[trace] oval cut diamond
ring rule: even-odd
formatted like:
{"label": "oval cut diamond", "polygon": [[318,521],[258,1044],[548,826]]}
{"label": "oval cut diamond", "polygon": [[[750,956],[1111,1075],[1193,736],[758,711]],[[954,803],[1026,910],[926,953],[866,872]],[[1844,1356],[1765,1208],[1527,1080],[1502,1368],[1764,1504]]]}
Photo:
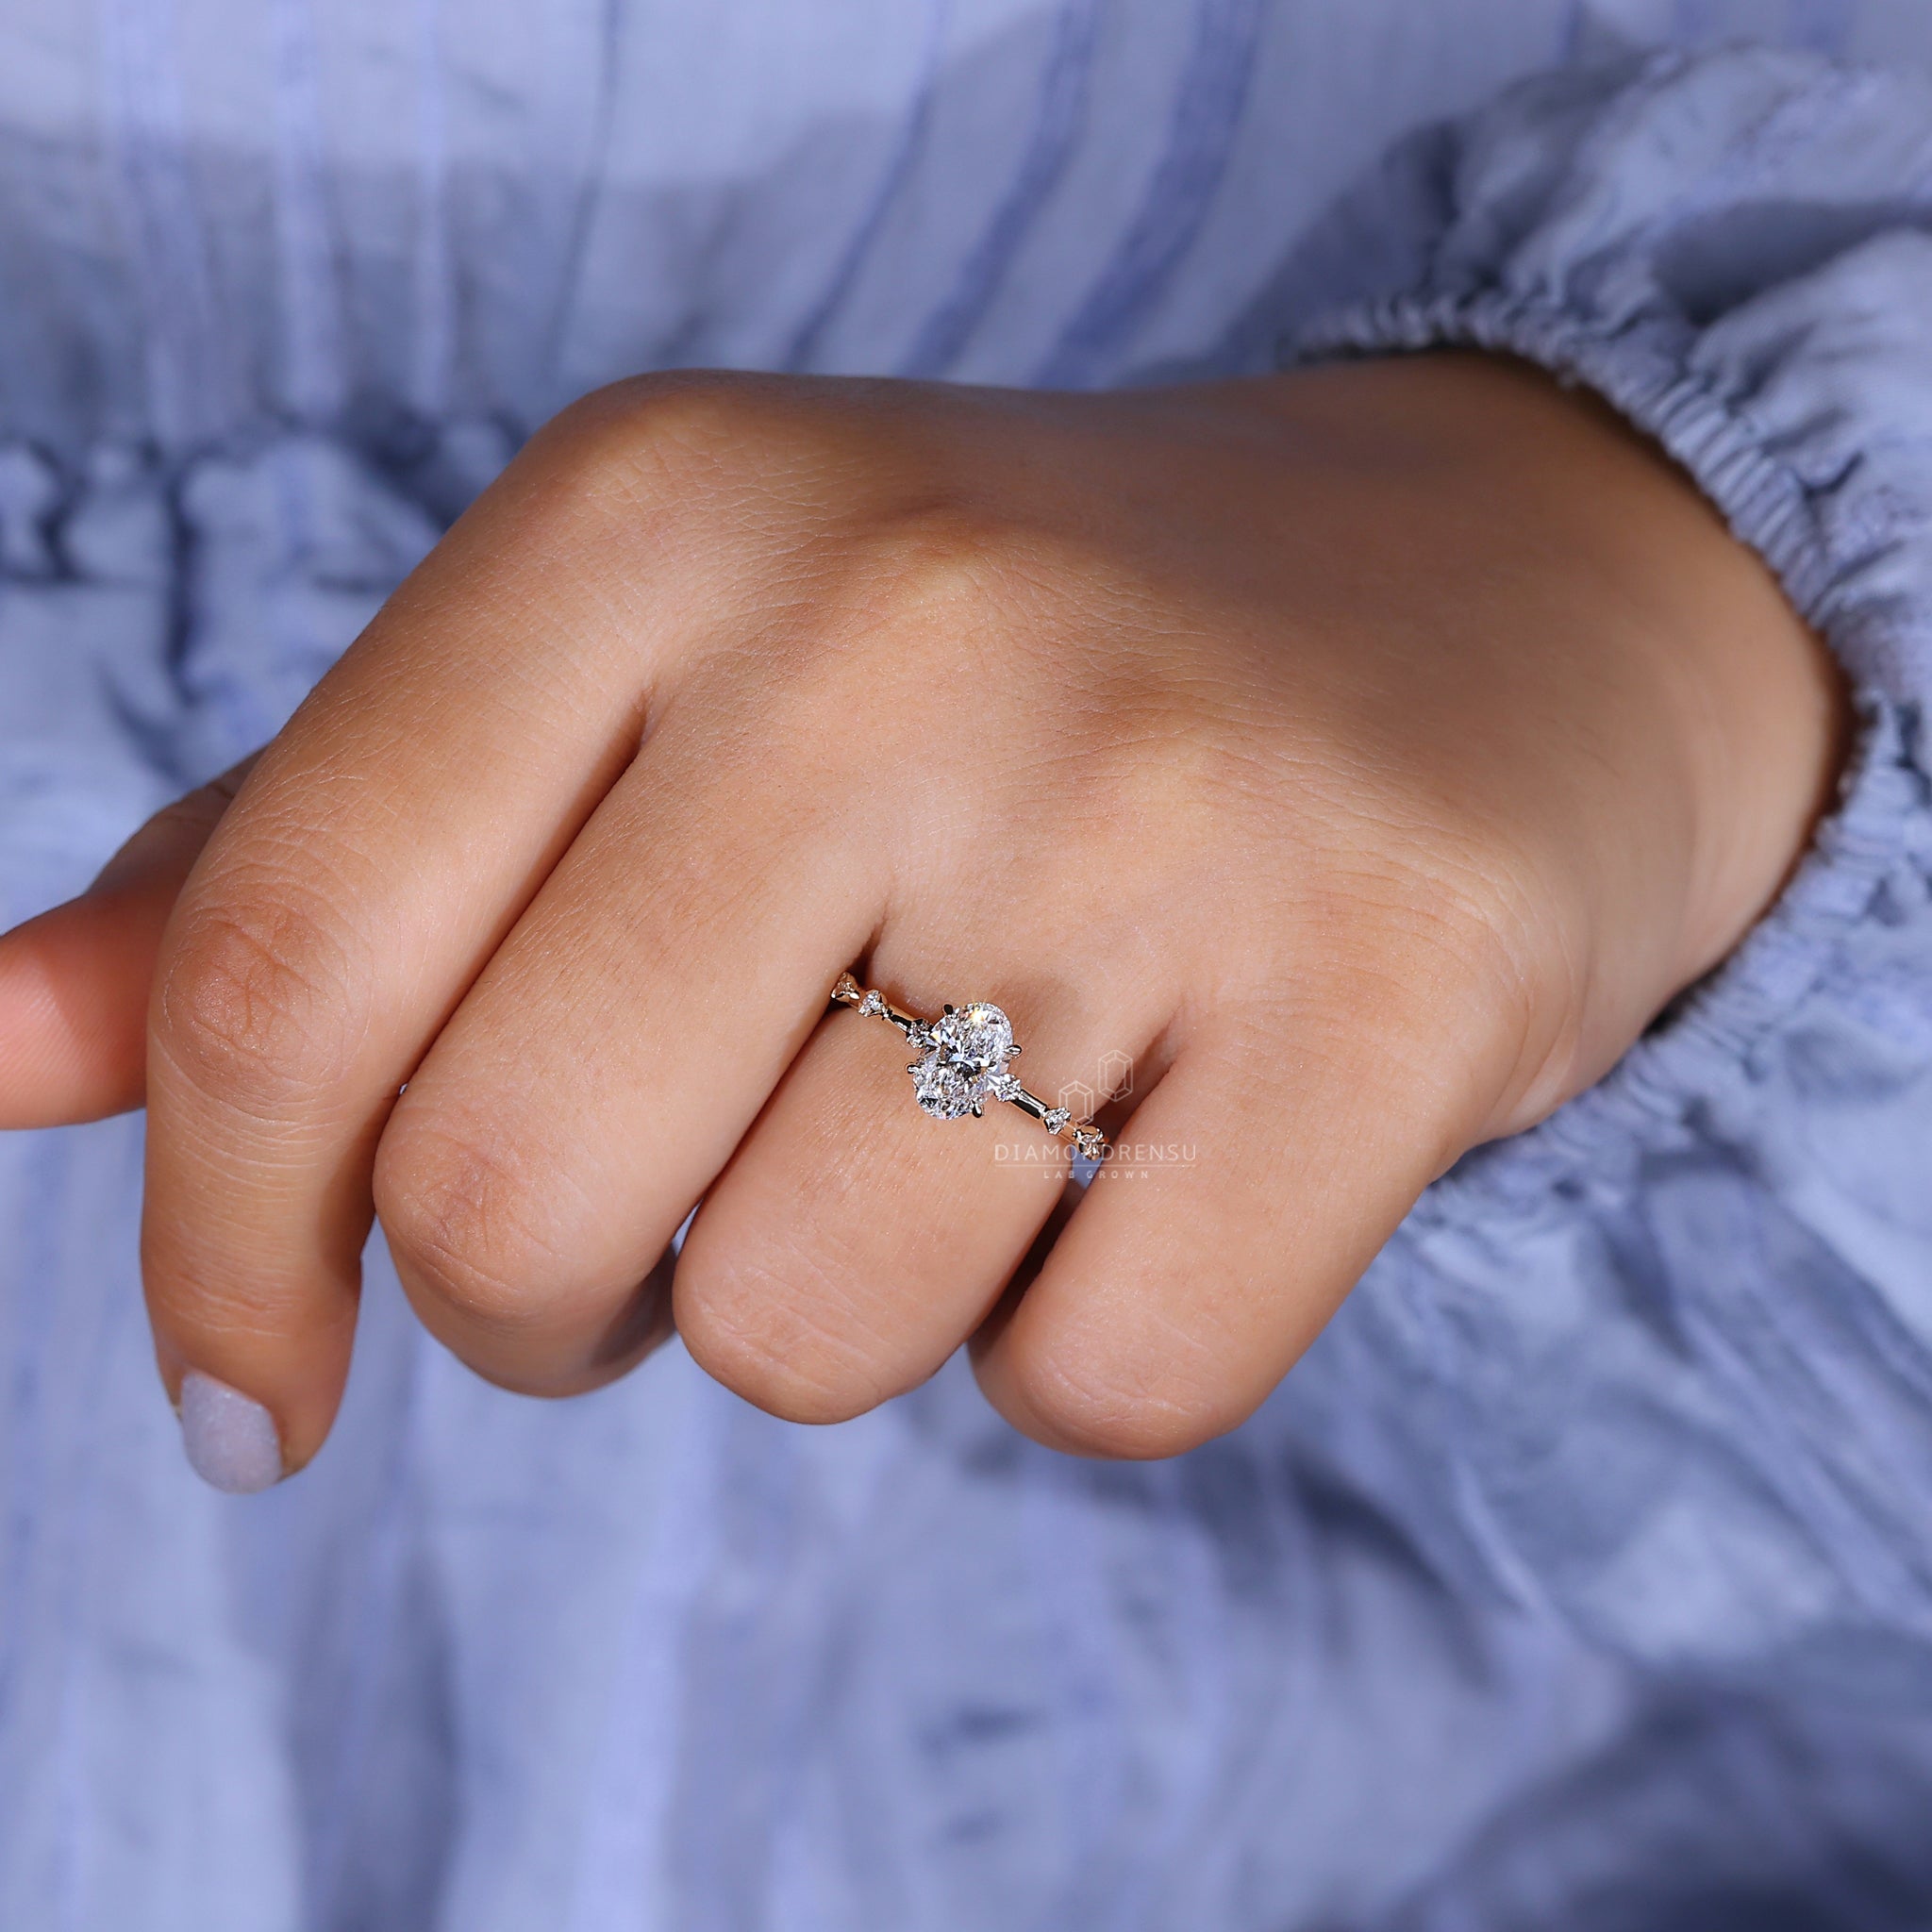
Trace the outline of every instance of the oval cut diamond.
{"label": "oval cut diamond", "polygon": [[928,1027],[928,1050],[911,1067],[919,1106],[936,1118],[954,1119],[978,1112],[987,1098],[995,1096],[1005,1082],[1007,1061],[1015,1050],[1011,1025],[1002,1009],[989,1003],[978,1002],[950,1010]]}

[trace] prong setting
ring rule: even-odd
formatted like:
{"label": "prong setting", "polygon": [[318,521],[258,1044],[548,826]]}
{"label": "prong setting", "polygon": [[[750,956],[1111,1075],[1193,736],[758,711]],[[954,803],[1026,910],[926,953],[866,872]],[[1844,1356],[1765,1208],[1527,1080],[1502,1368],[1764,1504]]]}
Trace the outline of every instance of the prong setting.
{"label": "prong setting", "polygon": [[921,1109],[938,1119],[983,1118],[986,1100],[994,1098],[1014,1106],[1041,1124],[1054,1137],[1070,1142],[1074,1158],[1097,1162],[1105,1158],[1108,1145],[1100,1129],[1089,1119],[1074,1119],[1066,1107],[1051,1105],[1028,1091],[1008,1068],[1021,1052],[1005,1011],[987,1001],[943,1005],[941,1019],[928,1022],[895,1007],[875,989],[866,989],[849,972],[841,974],[830,994],[831,1003],[852,1007],[863,1016],[882,1018],[896,1027],[920,1057],[907,1065]]}

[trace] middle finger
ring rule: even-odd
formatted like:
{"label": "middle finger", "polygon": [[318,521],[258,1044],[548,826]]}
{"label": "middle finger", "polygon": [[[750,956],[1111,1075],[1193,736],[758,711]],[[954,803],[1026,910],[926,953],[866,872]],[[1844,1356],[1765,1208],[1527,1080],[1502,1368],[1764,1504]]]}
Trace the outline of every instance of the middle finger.
{"label": "middle finger", "polygon": [[481,1374],[529,1393],[572,1393],[620,1374],[658,1332],[643,1284],[681,1220],[720,1170],[819,1017],[838,970],[866,947],[887,891],[877,854],[836,792],[818,783],[809,734],[768,734],[746,764],[721,751],[722,727],[700,697],[666,711],[649,748],[607,796],[443,1028],[393,1110],[376,1155],[374,1195],[401,1278],[425,1325]]}

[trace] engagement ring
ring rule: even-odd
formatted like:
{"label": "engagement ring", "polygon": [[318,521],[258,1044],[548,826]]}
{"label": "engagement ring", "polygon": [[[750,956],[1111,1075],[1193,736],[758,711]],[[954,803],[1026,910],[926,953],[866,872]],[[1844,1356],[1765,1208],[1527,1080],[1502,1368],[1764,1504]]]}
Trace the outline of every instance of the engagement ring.
{"label": "engagement ring", "polygon": [[1049,1104],[1024,1088],[1007,1067],[1022,1052],[1006,1013],[986,1001],[944,1008],[941,1018],[930,1023],[895,1008],[875,990],[863,989],[848,971],[841,974],[830,995],[832,1002],[892,1024],[921,1057],[909,1065],[919,1107],[937,1119],[981,1116],[986,1099],[998,1099],[1018,1108],[1055,1136],[1070,1141],[1075,1158],[1098,1161],[1106,1155],[1105,1137],[1090,1119],[1074,1119],[1067,1108]]}

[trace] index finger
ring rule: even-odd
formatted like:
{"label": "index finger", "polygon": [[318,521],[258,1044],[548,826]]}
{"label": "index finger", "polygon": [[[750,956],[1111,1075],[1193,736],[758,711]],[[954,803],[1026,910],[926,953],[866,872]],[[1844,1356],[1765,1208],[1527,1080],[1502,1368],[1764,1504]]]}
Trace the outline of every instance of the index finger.
{"label": "index finger", "polygon": [[[164,935],[149,1017],[149,1132],[142,1257],[162,1376],[183,1404],[191,1457],[219,1487],[260,1488],[310,1457],[330,1426],[349,1363],[375,1143],[397,1092],[464,991],[637,747],[657,679],[703,608],[701,575],[665,566],[663,519],[632,468],[584,450],[582,434],[553,432],[527,450],[407,582],[269,747],[191,874]],[[650,584],[658,593],[647,625],[611,600],[609,583]],[[557,555],[596,555],[608,568],[595,574],[557,570]]]}

